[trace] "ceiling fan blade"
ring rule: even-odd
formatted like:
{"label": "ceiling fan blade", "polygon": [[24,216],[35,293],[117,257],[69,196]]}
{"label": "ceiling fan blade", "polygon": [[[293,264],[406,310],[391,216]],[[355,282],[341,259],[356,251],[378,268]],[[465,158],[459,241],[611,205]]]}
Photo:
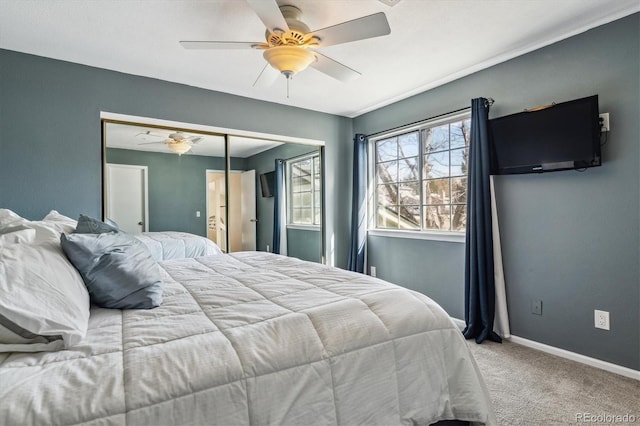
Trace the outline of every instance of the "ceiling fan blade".
{"label": "ceiling fan blade", "polygon": [[390,34],[391,31],[386,17],[383,12],[370,15],[311,32],[320,39],[319,43],[322,47],[371,38]]}
{"label": "ceiling fan blade", "polygon": [[187,141],[192,144],[196,144],[203,140],[205,138],[198,136],[191,136],[187,138]]}
{"label": "ceiling fan blade", "polygon": [[148,131],[138,133],[134,136],[145,139],[144,138],[147,136],[162,138],[165,138],[165,136],[152,133],[149,129]]}
{"label": "ceiling fan blade", "polygon": [[310,66],[340,81],[345,82],[353,81],[362,75],[360,73],[314,50],[314,52],[317,58],[317,61],[313,62]]}
{"label": "ceiling fan blade", "polygon": [[247,0],[248,3],[252,8],[264,24],[268,30],[272,31],[275,29],[279,29],[287,32],[289,29],[288,25],[280,10],[278,5],[275,0]]}
{"label": "ceiling fan blade", "polygon": [[261,44],[261,42],[244,42],[222,41],[180,41],[179,43],[186,49],[249,49]]}
{"label": "ceiling fan blade", "polygon": [[262,88],[270,87],[277,79],[281,74],[269,64],[267,63],[260,73],[253,85],[253,87]]}

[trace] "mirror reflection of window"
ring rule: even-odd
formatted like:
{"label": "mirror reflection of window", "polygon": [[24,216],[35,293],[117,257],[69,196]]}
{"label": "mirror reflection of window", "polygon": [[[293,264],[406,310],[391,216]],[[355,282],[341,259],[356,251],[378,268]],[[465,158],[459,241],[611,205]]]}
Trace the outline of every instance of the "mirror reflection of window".
{"label": "mirror reflection of window", "polygon": [[321,221],[321,181],[320,158],[318,153],[306,157],[287,161],[287,188],[289,188],[289,210],[288,223],[295,225],[304,225],[319,226]]}

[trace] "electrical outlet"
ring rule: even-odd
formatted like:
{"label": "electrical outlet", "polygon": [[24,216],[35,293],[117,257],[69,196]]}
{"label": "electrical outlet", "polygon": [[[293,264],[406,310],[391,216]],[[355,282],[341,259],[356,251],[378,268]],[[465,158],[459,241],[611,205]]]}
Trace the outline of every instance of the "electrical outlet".
{"label": "electrical outlet", "polygon": [[607,311],[595,310],[594,313],[594,322],[595,328],[597,328],[605,330],[610,330],[610,321],[609,312]]}
{"label": "electrical outlet", "polygon": [[378,276],[376,275],[377,271],[376,273],[376,268],[375,266],[371,266],[370,269],[370,276],[374,277]]}
{"label": "electrical outlet", "polygon": [[201,215],[200,211],[196,211],[196,216],[198,219]]}
{"label": "electrical outlet", "polygon": [[270,252],[270,246],[268,243],[266,246],[266,252]]}
{"label": "electrical outlet", "polygon": [[603,113],[599,115],[601,122],[601,129],[604,133],[605,132],[611,131],[610,130],[609,113]]}
{"label": "electrical outlet", "polygon": [[537,315],[542,315],[542,300],[532,300],[531,305],[531,313]]}

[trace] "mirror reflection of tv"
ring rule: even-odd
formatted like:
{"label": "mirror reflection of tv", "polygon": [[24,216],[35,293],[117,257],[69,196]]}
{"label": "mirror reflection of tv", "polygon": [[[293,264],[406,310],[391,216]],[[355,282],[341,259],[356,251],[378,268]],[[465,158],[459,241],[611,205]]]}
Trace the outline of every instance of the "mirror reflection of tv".
{"label": "mirror reflection of tv", "polygon": [[270,172],[264,173],[259,175],[260,179],[261,188],[262,196],[266,198],[273,197],[274,192],[275,178],[275,170]]}
{"label": "mirror reflection of tv", "polygon": [[489,134],[492,150],[491,173],[496,175],[534,173],[573,169],[582,169],[601,165],[601,150],[598,96],[594,95],[533,110],[509,115],[489,120]]}

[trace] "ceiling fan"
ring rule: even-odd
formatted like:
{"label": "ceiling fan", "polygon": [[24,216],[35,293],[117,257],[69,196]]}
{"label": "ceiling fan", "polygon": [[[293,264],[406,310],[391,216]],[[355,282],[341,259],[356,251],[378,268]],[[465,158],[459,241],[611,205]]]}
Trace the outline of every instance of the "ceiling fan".
{"label": "ceiling fan", "polygon": [[198,143],[204,138],[199,136],[188,136],[179,131],[173,132],[166,137],[162,135],[155,134],[150,131],[146,131],[137,134],[136,136],[145,140],[149,137],[163,138],[163,141],[139,143],[138,145],[157,144],[166,144],[171,151],[179,155],[185,154],[190,151],[193,145]]}
{"label": "ceiling fan", "polygon": [[346,82],[359,77],[360,73],[318,52],[318,48],[366,39],[390,34],[390,28],[385,14],[381,12],[313,31],[301,20],[302,10],[292,5],[278,5],[275,0],[246,0],[266,27],[266,42],[206,41],[179,41],[185,49],[258,49],[264,51],[263,56],[267,62],[254,84],[259,87],[266,87],[272,84],[281,73],[288,81],[295,74],[310,66],[338,80]]}

